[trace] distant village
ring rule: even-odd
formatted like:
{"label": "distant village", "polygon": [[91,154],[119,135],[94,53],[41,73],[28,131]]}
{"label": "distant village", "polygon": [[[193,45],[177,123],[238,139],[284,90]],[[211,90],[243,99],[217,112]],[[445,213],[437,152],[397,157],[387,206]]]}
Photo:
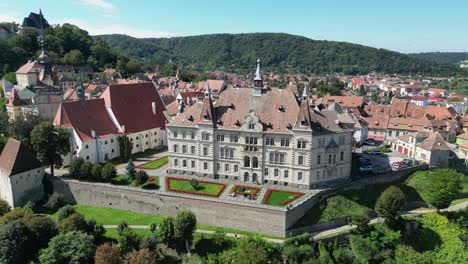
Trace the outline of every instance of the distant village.
{"label": "distant village", "polygon": [[[195,83],[182,81],[179,69],[175,76],[161,77],[159,65],[153,71],[140,74],[134,78],[124,78],[118,70],[110,68],[98,73],[87,67],[76,67],[72,65],[50,65],[46,42],[41,38],[42,51],[38,59],[28,61],[16,71],[17,85],[2,79],[3,97],[7,98],[6,110],[11,121],[36,115],[70,132],[70,152],[64,158],[63,166],[68,166],[73,158],[80,157],[93,163],[103,163],[121,156],[117,137],[124,135],[133,143],[131,153],[167,146],[169,153],[168,173],[231,180],[237,182],[278,185],[309,189],[322,184],[330,184],[349,179],[352,169],[352,154],[363,145],[387,144],[392,151],[433,167],[449,167],[455,161],[468,164],[468,95],[456,94],[431,84],[435,81],[446,80],[451,78],[414,77],[371,73],[361,76],[309,76],[301,74],[278,74],[262,71],[261,62],[253,65],[251,75],[242,75],[223,72],[208,72],[213,78]],[[1,177],[28,179],[33,176],[36,180],[20,182],[2,180],[1,196],[15,206],[13,197],[26,190],[34,190],[45,172],[44,168],[18,140],[10,139],[0,157]],[[340,95],[317,96],[317,87],[311,86],[311,80],[324,83],[337,80],[344,85]],[[42,14],[31,14],[21,26],[41,31],[47,22],[40,24]],[[8,30],[3,28],[2,36],[7,37]],[[28,166],[15,166],[27,162]]]}

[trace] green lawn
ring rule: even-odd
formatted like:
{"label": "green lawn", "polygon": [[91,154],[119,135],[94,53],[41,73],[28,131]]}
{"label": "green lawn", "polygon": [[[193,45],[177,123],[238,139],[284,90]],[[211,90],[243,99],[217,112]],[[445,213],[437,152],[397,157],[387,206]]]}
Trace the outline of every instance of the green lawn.
{"label": "green lawn", "polygon": [[168,163],[169,158],[167,157],[169,156],[165,156],[163,157],[145,164],[141,167],[144,169],[148,169],[152,170],[153,169],[157,169],[163,166]]}
{"label": "green lawn", "polygon": [[175,191],[188,192],[198,194],[207,194],[211,196],[215,196],[220,193],[220,192],[224,187],[225,189],[225,185],[216,183],[209,183],[199,182],[197,189],[193,188],[190,180],[185,180],[179,179],[169,178],[170,184],[170,191]]}
{"label": "green lawn", "polygon": [[[289,200],[294,198],[294,197],[298,194],[280,190],[272,190],[272,191],[268,199],[269,200],[264,201],[265,204],[280,206],[287,205],[285,204],[281,204]],[[293,200],[289,201],[291,202]]]}
{"label": "green lawn", "polygon": [[[130,225],[150,225],[153,223],[160,224],[165,216],[154,215],[130,211],[110,208],[84,205],[74,205],[75,210],[89,219],[95,219],[97,223],[105,225],[117,225],[125,221]],[[263,234],[227,228],[213,226],[199,225],[196,226],[199,229],[216,231],[219,230],[227,233],[231,233],[257,236],[273,238],[279,238],[279,237]],[[146,234],[151,231],[148,229],[135,229],[136,233]],[[109,229],[105,236],[109,233],[111,237],[116,236],[116,229]],[[49,215],[52,219],[56,219],[57,212],[56,214]]]}
{"label": "green lawn", "polygon": [[[141,152],[135,153],[131,155],[132,160],[135,160],[139,158],[143,158],[152,155],[166,151],[167,151],[167,147],[166,146],[155,149],[148,149],[143,152]],[[116,165],[119,164],[126,163],[129,161],[127,160],[123,160],[119,157],[112,159],[110,162]]]}
{"label": "green lawn", "polygon": [[112,179],[111,183],[117,185],[124,185],[132,187],[146,188],[150,188],[151,183],[154,183],[156,186],[157,187],[153,189],[159,189],[160,183],[159,177],[157,176],[148,176],[154,178],[154,181],[148,181],[145,183],[141,185],[137,185],[135,180],[131,181],[126,174],[120,174],[118,175]]}
{"label": "green lawn", "polygon": [[459,199],[453,200],[450,205],[451,206],[453,206],[461,203],[466,202],[468,201],[468,198],[461,198]]}

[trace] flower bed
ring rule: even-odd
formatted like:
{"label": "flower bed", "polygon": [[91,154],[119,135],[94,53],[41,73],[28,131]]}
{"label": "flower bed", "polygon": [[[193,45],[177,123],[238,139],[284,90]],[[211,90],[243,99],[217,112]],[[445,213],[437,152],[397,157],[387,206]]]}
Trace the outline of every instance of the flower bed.
{"label": "flower bed", "polygon": [[260,188],[255,187],[245,186],[235,185],[231,191],[231,192],[242,195],[250,195],[257,196],[257,195],[260,190]]}
{"label": "flower bed", "polygon": [[303,193],[297,192],[293,192],[278,190],[269,189],[264,198],[263,201],[264,204],[273,205],[277,205],[281,206],[286,205],[303,195]]}
{"label": "flower bed", "polygon": [[164,156],[155,160],[137,166],[138,169],[146,169],[150,170],[157,169],[163,166],[168,163],[168,156]]}
{"label": "flower bed", "polygon": [[214,197],[218,197],[222,193],[226,187],[226,185],[221,183],[217,183],[205,181],[198,181],[198,189],[194,189],[194,188],[191,184],[191,179],[185,179],[170,177],[166,177],[166,187],[168,191],[183,193],[199,195]]}

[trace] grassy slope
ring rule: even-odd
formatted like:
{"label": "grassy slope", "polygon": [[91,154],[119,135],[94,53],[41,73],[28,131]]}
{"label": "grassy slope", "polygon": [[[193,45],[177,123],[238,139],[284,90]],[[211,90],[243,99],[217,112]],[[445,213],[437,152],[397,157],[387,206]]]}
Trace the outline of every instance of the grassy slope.
{"label": "grassy slope", "polygon": [[[296,227],[327,222],[334,219],[348,217],[355,215],[361,215],[367,212],[372,212],[376,202],[382,191],[390,185],[396,185],[404,192],[409,206],[411,206],[411,202],[425,203],[427,198],[428,177],[430,177],[429,171],[417,171],[405,180],[388,184],[369,185],[364,189],[348,191],[328,198],[313,207],[296,225]],[[468,177],[464,177],[462,196],[458,199],[453,201],[451,205],[467,201],[465,197],[468,193]],[[408,210],[413,207],[407,207]]]}
{"label": "grassy slope", "polygon": [[173,179],[170,179],[170,183],[171,189],[180,190],[190,192],[202,193],[211,194],[217,194],[219,190],[223,187],[221,184],[202,183],[200,182],[197,189],[193,188],[190,181]]}

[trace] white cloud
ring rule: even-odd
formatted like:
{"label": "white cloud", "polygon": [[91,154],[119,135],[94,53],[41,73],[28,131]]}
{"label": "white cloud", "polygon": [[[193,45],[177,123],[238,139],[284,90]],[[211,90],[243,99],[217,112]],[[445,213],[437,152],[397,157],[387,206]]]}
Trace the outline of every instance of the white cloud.
{"label": "white cloud", "polygon": [[113,5],[111,3],[107,2],[104,0],[80,0],[80,3],[87,6],[94,8],[103,13],[100,13],[104,16],[114,16],[117,12],[117,8]]}
{"label": "white cloud", "polygon": [[126,25],[118,24],[109,24],[105,23],[99,24],[92,24],[83,20],[75,19],[69,20],[52,20],[51,23],[54,24],[58,24],[69,23],[77,26],[89,32],[90,35],[115,34],[123,34],[131,36],[138,38],[148,38],[153,37],[157,38],[166,37],[172,37],[179,36],[179,34],[172,32],[161,30],[147,29],[143,29],[131,27]]}
{"label": "white cloud", "polygon": [[19,13],[18,12],[8,11],[6,12],[4,12],[0,13],[0,22],[13,22],[13,21],[18,23],[21,21],[21,17]]}

